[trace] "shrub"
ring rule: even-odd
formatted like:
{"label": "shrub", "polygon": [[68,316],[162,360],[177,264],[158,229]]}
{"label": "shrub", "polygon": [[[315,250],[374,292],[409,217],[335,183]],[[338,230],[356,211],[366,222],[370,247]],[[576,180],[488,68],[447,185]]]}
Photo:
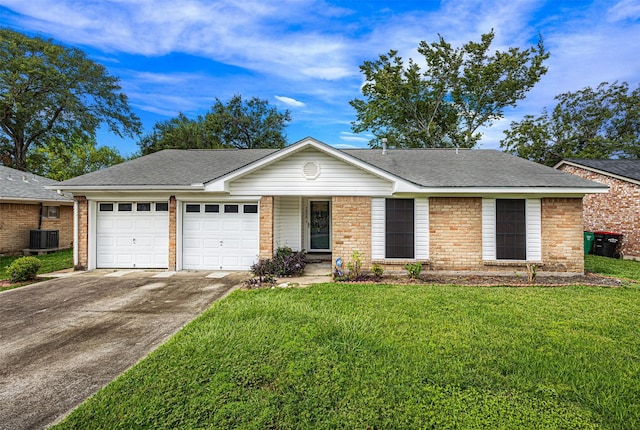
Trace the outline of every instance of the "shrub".
{"label": "shrub", "polygon": [[12,283],[28,281],[34,279],[38,271],[42,265],[41,261],[35,257],[30,256],[26,257],[22,257],[14,260],[8,268],[8,271],[10,275],[10,280]]}
{"label": "shrub", "polygon": [[260,282],[275,282],[275,276],[296,276],[301,275],[304,270],[306,263],[306,253],[304,250],[300,251],[293,251],[288,247],[281,247],[276,250],[274,258],[270,259],[261,259],[250,268],[251,272],[260,279]]}
{"label": "shrub", "polygon": [[351,261],[348,262],[347,266],[349,270],[349,278],[356,280],[360,277],[360,270],[362,263],[362,254],[357,250],[353,250],[351,257]]}
{"label": "shrub", "polygon": [[422,264],[421,262],[418,262],[414,263],[408,263],[404,265],[404,269],[408,271],[408,277],[411,279],[418,279],[420,275],[422,268]]}
{"label": "shrub", "polygon": [[382,278],[384,272],[384,268],[379,264],[375,263],[377,264],[373,264],[371,270],[374,276],[379,279]]}

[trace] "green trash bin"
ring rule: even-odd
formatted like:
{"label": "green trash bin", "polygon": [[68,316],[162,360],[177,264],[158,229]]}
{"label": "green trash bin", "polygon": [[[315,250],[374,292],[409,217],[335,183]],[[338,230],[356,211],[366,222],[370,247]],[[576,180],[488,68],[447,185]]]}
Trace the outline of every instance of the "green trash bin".
{"label": "green trash bin", "polygon": [[593,252],[593,248],[595,240],[595,234],[592,232],[584,231],[584,253],[585,255],[594,253]]}

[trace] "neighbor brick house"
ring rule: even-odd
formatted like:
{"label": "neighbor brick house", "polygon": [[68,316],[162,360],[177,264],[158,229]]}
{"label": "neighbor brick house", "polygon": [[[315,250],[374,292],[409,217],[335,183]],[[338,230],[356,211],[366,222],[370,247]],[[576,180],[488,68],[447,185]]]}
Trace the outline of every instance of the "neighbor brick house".
{"label": "neighbor brick house", "polygon": [[71,248],[73,240],[73,199],[59,194],[44,187],[56,184],[56,181],[0,165],[0,254],[17,254],[30,247],[30,230],[58,230],[58,248]]}
{"label": "neighbor brick house", "polygon": [[609,187],[609,192],[605,194],[586,195],[583,202],[584,208],[584,230],[589,231],[608,231],[623,234],[621,253],[625,258],[640,259],[640,160],[598,160],[566,159],[554,166],[560,170],[583,178],[601,183]]}
{"label": "neighbor brick house", "polygon": [[389,269],[401,269],[406,262],[424,262],[428,270],[512,273],[531,263],[539,266],[541,271],[583,274],[582,199],[585,194],[606,192],[608,187],[494,150],[407,149],[386,151],[369,149],[340,150],[309,138],[282,149],[222,150],[165,150],[57,184],[58,189],[73,193],[77,202],[77,268],[143,268],[215,270],[247,270],[260,257],[271,257],[278,247],[285,246],[348,261],[355,249],[361,253],[365,270],[375,262]]}

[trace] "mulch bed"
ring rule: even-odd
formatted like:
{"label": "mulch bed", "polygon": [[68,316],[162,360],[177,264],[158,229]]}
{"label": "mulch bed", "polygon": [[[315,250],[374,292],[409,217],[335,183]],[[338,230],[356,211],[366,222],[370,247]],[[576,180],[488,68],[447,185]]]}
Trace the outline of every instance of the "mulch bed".
{"label": "mulch bed", "polygon": [[551,276],[539,275],[533,283],[529,282],[527,276],[496,276],[474,275],[460,275],[454,276],[422,274],[418,280],[407,279],[409,277],[383,277],[381,280],[371,276],[363,276],[355,282],[363,283],[367,282],[382,283],[459,285],[468,286],[512,286],[516,287],[537,286],[542,286],[553,287],[575,285],[617,287],[626,284],[638,282],[632,280],[609,277],[591,273],[587,273],[582,276]]}

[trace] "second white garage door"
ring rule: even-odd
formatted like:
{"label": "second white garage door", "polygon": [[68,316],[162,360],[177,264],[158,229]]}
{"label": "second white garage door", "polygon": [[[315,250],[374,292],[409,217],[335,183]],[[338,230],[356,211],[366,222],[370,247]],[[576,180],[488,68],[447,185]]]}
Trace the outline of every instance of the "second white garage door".
{"label": "second white garage door", "polygon": [[259,249],[259,219],[257,203],[185,203],[183,213],[183,268],[198,270],[249,270],[252,264],[257,261]]}

